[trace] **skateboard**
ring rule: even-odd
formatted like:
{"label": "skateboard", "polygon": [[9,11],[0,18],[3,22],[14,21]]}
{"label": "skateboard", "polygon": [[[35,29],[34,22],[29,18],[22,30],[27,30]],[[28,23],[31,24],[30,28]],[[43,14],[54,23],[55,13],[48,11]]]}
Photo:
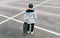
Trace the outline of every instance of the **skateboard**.
{"label": "skateboard", "polygon": [[23,32],[26,33],[27,33],[27,23],[25,21],[23,24]]}

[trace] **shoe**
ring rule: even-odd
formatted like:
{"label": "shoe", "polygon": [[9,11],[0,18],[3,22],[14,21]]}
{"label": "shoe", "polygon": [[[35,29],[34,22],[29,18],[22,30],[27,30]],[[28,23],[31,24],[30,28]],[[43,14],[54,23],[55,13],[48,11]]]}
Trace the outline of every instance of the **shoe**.
{"label": "shoe", "polygon": [[35,31],[31,32],[31,34],[35,33],[33,32]]}
{"label": "shoe", "polygon": [[28,34],[31,32],[27,31]]}

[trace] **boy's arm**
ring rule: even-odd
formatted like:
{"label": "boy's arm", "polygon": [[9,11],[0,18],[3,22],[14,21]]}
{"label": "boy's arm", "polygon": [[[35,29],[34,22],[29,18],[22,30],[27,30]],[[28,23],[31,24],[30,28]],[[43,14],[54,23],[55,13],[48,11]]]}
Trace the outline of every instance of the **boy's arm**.
{"label": "boy's arm", "polygon": [[24,22],[26,22],[26,11],[24,14]]}
{"label": "boy's arm", "polygon": [[24,13],[24,21],[26,18],[26,13]]}
{"label": "boy's arm", "polygon": [[35,11],[35,20],[37,17],[37,15]]}

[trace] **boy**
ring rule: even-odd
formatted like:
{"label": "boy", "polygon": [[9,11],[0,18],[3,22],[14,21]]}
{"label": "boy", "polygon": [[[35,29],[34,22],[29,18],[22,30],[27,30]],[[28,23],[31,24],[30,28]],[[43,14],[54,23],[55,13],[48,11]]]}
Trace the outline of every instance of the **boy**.
{"label": "boy", "polygon": [[[35,14],[34,10],[32,8],[33,8],[33,4],[30,4],[28,5],[29,9],[27,9],[25,15],[24,19],[27,24],[27,33],[30,33],[33,34],[34,33],[34,24],[35,24],[35,19],[36,17],[35,16],[37,15]],[[30,25],[32,25],[30,26]],[[31,27],[31,28],[30,28]]]}

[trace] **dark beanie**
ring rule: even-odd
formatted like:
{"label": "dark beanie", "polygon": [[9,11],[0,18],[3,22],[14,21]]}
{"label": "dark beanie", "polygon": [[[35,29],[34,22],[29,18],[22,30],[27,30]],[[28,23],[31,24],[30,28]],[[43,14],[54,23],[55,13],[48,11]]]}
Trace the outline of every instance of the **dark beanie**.
{"label": "dark beanie", "polygon": [[33,4],[30,3],[29,6],[29,8],[33,8]]}

